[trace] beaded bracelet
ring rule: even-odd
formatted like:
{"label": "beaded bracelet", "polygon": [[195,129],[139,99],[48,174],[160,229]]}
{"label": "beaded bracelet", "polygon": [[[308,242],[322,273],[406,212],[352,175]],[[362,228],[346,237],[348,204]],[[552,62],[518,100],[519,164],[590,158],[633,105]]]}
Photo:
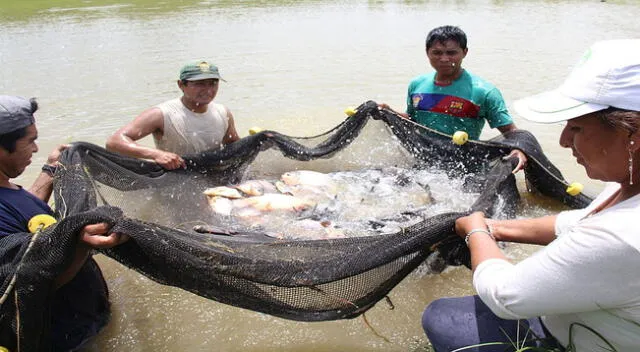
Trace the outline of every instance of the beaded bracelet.
{"label": "beaded bracelet", "polygon": [[469,239],[472,234],[478,232],[487,234],[494,242],[496,240],[490,231],[491,230],[477,228],[469,231],[466,235],[464,240],[467,246],[469,245]]}

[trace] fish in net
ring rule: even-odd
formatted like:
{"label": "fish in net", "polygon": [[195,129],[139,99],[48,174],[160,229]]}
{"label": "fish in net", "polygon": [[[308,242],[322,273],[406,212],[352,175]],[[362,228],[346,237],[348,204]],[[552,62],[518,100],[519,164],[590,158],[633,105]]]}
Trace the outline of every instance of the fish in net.
{"label": "fish in net", "polygon": [[[354,318],[365,312],[383,298],[405,277],[435,252],[448,265],[469,265],[469,251],[454,231],[454,220],[473,211],[504,217],[514,216],[519,197],[511,162],[501,159],[516,147],[528,156],[525,178],[532,189],[574,208],[584,207],[592,200],[584,194],[570,195],[565,192],[568,185],[557,168],[547,159],[534,137],[526,131],[515,131],[488,141],[469,141],[461,145],[453,143],[450,136],[422,127],[387,110],[380,110],[375,102],[369,101],[358,107],[355,114],[325,133],[310,137],[295,137],[268,130],[246,137],[222,149],[184,156],[186,169],[166,171],[155,163],[111,153],[93,144],[77,142],[63,153],[54,184],[54,210],[58,223],[48,228],[36,239],[26,236],[17,237],[2,256],[18,259],[6,260],[0,267],[3,282],[2,291],[12,296],[0,306],[3,334],[13,334],[24,350],[46,350],[49,320],[47,304],[52,292],[52,281],[64,268],[82,226],[97,222],[109,222],[114,230],[129,235],[131,240],[124,244],[101,252],[161,284],[174,286],[222,303],[297,321],[318,321]],[[272,180],[294,170],[315,170],[327,175],[355,177],[364,170],[379,170],[381,179],[386,173],[396,172],[399,180],[410,171],[439,170],[459,182],[450,184],[477,195],[466,207],[452,211],[440,207],[434,215],[414,207],[408,221],[405,207],[380,216],[329,220],[335,223],[343,221],[366,223],[368,228],[356,228],[346,236],[311,238],[296,235],[306,229],[289,231],[291,236],[273,236],[272,231],[259,226],[234,227],[238,221],[225,222],[214,214],[211,198],[220,196],[210,189],[225,187],[243,192],[239,200],[261,197],[250,192],[260,192],[259,182],[255,182],[253,191],[246,182]],[[295,187],[290,183],[280,195],[295,194]],[[371,221],[380,223],[384,231],[377,231]],[[262,184],[262,193],[273,184]],[[376,144],[365,141],[376,137]],[[15,286],[8,285],[15,275]],[[376,200],[384,205],[384,196]]]}

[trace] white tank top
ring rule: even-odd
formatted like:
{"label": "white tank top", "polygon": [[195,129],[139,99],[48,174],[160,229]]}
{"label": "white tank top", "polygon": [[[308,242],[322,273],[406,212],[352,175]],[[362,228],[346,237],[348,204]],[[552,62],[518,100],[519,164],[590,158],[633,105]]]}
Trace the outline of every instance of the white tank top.
{"label": "white tank top", "polygon": [[228,128],[228,118],[225,107],[220,104],[210,103],[206,112],[202,113],[196,113],[188,109],[182,102],[180,98],[176,98],[157,105],[162,111],[164,123],[164,132],[161,139],[154,138],[155,145],[159,149],[175,153],[181,155],[199,153],[207,150],[221,148],[223,139]]}

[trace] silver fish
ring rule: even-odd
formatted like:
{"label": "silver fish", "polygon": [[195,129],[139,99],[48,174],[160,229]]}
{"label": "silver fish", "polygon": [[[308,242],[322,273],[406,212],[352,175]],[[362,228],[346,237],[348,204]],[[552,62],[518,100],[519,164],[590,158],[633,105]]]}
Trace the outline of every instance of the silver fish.
{"label": "silver fish", "polygon": [[263,180],[247,180],[238,185],[232,186],[244,194],[250,196],[259,196],[263,195],[267,193],[277,193],[278,191],[275,185],[269,181]]}
{"label": "silver fish", "polygon": [[277,189],[284,194],[289,194],[297,197],[311,200],[319,204],[329,202],[334,199],[340,191],[342,185],[336,182],[333,178],[332,174],[327,174],[319,172],[307,170],[290,171],[282,174],[280,180],[275,183]]}
{"label": "silver fish", "polygon": [[289,211],[300,211],[312,208],[315,204],[315,202],[289,195],[272,193],[274,194],[265,194],[261,196],[257,196],[234,200],[233,205],[234,208],[252,208],[262,212],[266,212],[282,210]]}
{"label": "silver fish", "polygon": [[219,196],[212,196],[208,197],[208,201],[209,205],[214,212],[220,215],[226,216],[230,216],[233,209],[233,204],[231,199],[225,197]]}
{"label": "silver fish", "polygon": [[242,193],[237,189],[225,186],[220,186],[206,189],[203,193],[209,197],[213,197],[218,196],[232,199],[236,199],[243,198]]}
{"label": "silver fish", "polygon": [[319,186],[328,188],[337,186],[333,180],[330,175],[323,173],[314,171],[306,170],[298,170],[284,173],[281,177],[281,179],[285,184],[290,186],[297,185]]}

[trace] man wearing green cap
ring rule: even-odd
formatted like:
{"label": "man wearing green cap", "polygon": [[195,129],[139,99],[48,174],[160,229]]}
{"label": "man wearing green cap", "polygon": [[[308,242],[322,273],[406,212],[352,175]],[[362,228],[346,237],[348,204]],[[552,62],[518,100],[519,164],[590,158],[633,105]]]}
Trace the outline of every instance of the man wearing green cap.
{"label": "man wearing green cap", "polygon": [[[223,80],[216,66],[207,61],[199,60],[188,63],[182,67],[177,84],[183,93],[182,97],[167,101],[144,111],[133,120],[110,136],[106,143],[106,149],[126,155],[153,160],[168,170],[186,167],[182,155],[201,153],[207,150],[220,148],[239,139],[230,110],[221,104],[213,103],[218,91],[219,81]],[[139,145],[136,141],[150,134],[153,135],[156,148],[151,148]]]}

